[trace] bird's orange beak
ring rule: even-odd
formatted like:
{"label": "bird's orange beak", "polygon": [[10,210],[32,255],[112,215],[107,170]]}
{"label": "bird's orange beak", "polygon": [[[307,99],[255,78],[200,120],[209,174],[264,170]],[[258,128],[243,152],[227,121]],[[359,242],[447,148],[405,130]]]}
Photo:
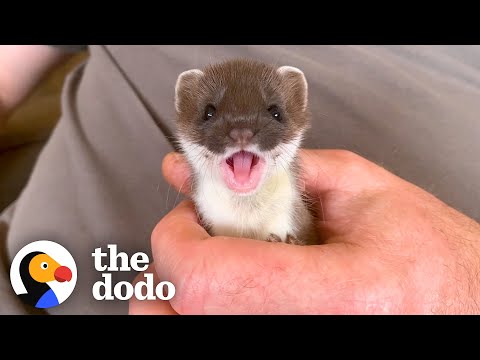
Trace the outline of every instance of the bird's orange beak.
{"label": "bird's orange beak", "polygon": [[72,273],[70,269],[68,267],[64,266],[60,266],[55,270],[54,275],[55,279],[59,282],[70,281],[72,277]]}

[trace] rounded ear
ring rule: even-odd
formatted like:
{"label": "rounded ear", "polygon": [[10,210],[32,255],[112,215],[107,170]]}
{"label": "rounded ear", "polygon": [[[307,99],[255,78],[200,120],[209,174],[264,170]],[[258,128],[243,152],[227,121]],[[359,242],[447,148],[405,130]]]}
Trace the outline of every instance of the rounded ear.
{"label": "rounded ear", "polygon": [[185,71],[180,74],[177,79],[175,87],[175,108],[177,112],[180,112],[183,107],[184,102],[187,101],[194,100],[194,93],[197,86],[198,82],[204,74],[201,70],[197,69],[193,69],[191,70]]}
{"label": "rounded ear", "polygon": [[299,106],[302,111],[306,111],[308,104],[308,84],[305,76],[303,72],[299,69],[295,67],[289,66],[282,66],[277,69],[277,73],[279,74],[282,79],[283,88],[289,100],[293,100],[296,106]]}

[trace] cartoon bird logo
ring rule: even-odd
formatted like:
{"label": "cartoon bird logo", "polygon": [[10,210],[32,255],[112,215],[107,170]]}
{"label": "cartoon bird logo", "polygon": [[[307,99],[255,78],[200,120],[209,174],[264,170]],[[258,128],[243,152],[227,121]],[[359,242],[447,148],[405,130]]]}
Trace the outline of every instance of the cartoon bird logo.
{"label": "cartoon bird logo", "polygon": [[22,301],[37,308],[45,309],[57,306],[67,299],[73,291],[76,281],[77,270],[74,259],[69,252],[59,244],[46,240],[41,240],[27,245],[18,252],[11,264],[10,275],[12,286],[16,294],[20,297]]}
{"label": "cartoon bird logo", "polygon": [[55,293],[47,283],[53,281],[63,282],[72,280],[72,271],[67,266],[62,266],[50,256],[42,252],[36,251],[28,254],[23,258],[20,264],[20,276],[24,285],[28,293],[19,295],[23,301],[38,308],[48,308],[59,305],[59,301]]}

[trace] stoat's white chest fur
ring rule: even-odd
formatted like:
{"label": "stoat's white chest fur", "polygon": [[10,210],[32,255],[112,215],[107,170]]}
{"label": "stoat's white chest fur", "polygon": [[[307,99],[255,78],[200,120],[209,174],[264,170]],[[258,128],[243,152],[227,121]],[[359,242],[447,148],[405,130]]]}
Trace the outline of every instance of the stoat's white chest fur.
{"label": "stoat's white chest fur", "polygon": [[253,238],[265,241],[271,233],[277,235],[282,241],[286,240],[287,234],[294,234],[293,223],[293,216],[294,200],[297,195],[292,176],[283,169],[279,172],[271,175],[254,195],[240,196],[234,194],[225,186],[220,178],[216,176],[209,177],[208,172],[198,180],[195,201],[203,219],[209,227],[212,235],[218,235]]}
{"label": "stoat's white chest fur", "polygon": [[[265,179],[254,194],[241,196],[235,193],[226,186],[221,175],[219,167],[214,165],[215,156],[202,146],[191,144],[187,141],[182,141],[182,146],[195,174],[193,194],[193,198],[200,216],[212,235],[243,237],[265,240],[272,234],[278,236],[281,241],[286,241],[287,235],[292,235],[297,233],[295,226],[295,208],[301,195],[296,185],[294,175],[288,171],[289,166],[269,166]],[[299,140],[295,140],[290,146],[296,147]],[[209,157],[205,157],[208,152]]]}

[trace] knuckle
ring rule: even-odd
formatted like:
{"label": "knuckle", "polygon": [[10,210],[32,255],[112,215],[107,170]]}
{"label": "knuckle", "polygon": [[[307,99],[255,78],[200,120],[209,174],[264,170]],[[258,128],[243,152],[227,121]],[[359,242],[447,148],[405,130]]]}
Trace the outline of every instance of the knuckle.
{"label": "knuckle", "polygon": [[192,314],[203,314],[205,300],[208,296],[210,290],[209,286],[211,277],[206,266],[206,258],[202,255],[193,255],[191,258],[180,261],[177,265],[175,271],[179,276],[176,286],[176,295],[172,304],[174,308],[178,313],[187,315]]}
{"label": "knuckle", "polygon": [[175,232],[177,228],[176,223],[178,221],[178,217],[172,213],[170,213],[163,217],[159,221],[154,228],[151,235],[151,240],[153,243],[156,239],[158,241],[166,236],[170,238]]}
{"label": "knuckle", "polygon": [[353,180],[358,184],[367,184],[372,187],[384,187],[391,183],[392,178],[386,170],[381,166],[369,160],[354,152],[347,150],[338,150],[336,154],[335,154],[341,168],[346,179]]}
{"label": "knuckle", "polygon": [[367,161],[357,154],[351,151],[347,150],[338,150],[336,157],[342,169],[344,169],[345,173],[348,177],[354,176],[365,171],[367,168]]}
{"label": "knuckle", "polygon": [[151,242],[153,243],[159,239],[161,239],[167,229],[172,228],[169,224],[170,220],[169,221],[168,217],[164,217],[157,223],[152,232],[151,237]]}
{"label": "knuckle", "polygon": [[347,165],[354,165],[358,166],[358,164],[364,163],[364,159],[359,155],[352,151],[343,149],[338,149],[340,150],[335,150],[335,156],[339,162],[340,162]]}

